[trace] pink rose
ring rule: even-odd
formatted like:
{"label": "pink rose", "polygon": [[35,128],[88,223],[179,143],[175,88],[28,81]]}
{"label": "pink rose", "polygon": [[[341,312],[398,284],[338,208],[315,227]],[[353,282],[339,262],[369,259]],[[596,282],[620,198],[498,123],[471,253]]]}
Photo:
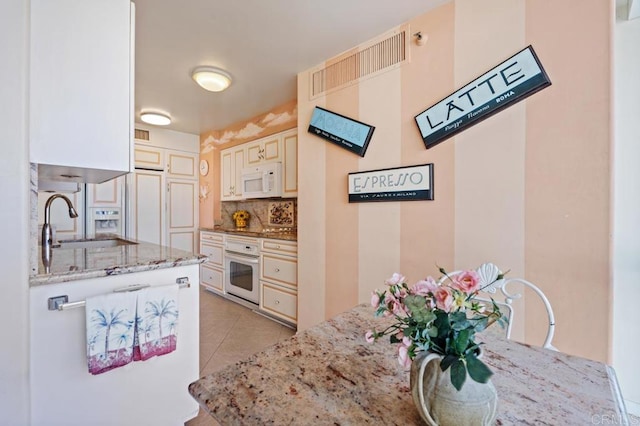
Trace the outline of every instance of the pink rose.
{"label": "pink rose", "polygon": [[437,308],[442,310],[449,313],[451,307],[453,303],[453,297],[450,290],[445,287],[439,287],[434,294],[434,296]]}
{"label": "pink rose", "polygon": [[409,368],[411,365],[412,360],[411,359],[408,352],[408,347],[403,344],[402,343],[399,347],[398,352],[398,361],[401,366],[405,368]]}
{"label": "pink rose", "polygon": [[406,314],[402,304],[392,293],[386,293],[384,303],[388,310],[385,314],[385,316],[390,316],[392,311],[393,314],[399,315]]}
{"label": "pink rose", "polygon": [[417,295],[426,296],[430,293],[435,293],[439,286],[432,277],[429,277],[425,280],[420,280],[413,286],[412,290],[413,294]]}
{"label": "pink rose", "polygon": [[476,271],[470,270],[471,271],[466,271],[459,274],[455,277],[453,279],[452,287],[469,294],[476,292],[479,288],[480,282],[480,277]]}
{"label": "pink rose", "polygon": [[386,284],[390,286],[400,284],[404,282],[406,278],[402,275],[398,273],[393,273],[392,277],[391,277],[385,281]]}
{"label": "pink rose", "polygon": [[367,331],[365,335],[365,338],[368,343],[373,343],[375,340],[373,331]]}
{"label": "pink rose", "polygon": [[379,306],[380,302],[380,296],[374,290],[371,295],[371,303],[372,307],[376,308],[376,310]]}

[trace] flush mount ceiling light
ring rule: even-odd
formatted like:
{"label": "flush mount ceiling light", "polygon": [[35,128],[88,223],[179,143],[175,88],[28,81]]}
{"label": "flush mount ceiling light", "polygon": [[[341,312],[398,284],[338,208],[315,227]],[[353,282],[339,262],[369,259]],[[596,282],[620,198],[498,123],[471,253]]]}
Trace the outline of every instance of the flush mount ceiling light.
{"label": "flush mount ceiling light", "polygon": [[192,77],[200,86],[206,90],[214,92],[219,92],[224,90],[230,85],[232,80],[230,74],[223,70],[213,67],[204,66],[195,68],[192,72]]}
{"label": "flush mount ceiling light", "polygon": [[171,119],[169,115],[161,113],[155,112],[143,112],[140,117],[142,121],[149,124],[163,126],[171,124]]}

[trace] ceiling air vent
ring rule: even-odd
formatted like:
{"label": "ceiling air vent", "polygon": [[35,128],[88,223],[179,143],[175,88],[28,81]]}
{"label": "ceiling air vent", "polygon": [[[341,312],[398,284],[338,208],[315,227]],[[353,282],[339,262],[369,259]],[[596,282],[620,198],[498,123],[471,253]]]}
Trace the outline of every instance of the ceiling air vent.
{"label": "ceiling air vent", "polygon": [[409,53],[407,36],[410,32],[406,24],[398,30],[386,34],[381,37],[359,47],[357,52],[349,54],[343,57],[339,56],[329,61],[329,65],[311,72],[310,91],[310,99],[347,86],[361,80],[366,77],[370,77],[384,71],[395,68],[401,63],[409,59]]}
{"label": "ceiling air vent", "polygon": [[140,129],[135,129],[135,139],[149,141],[149,131]]}

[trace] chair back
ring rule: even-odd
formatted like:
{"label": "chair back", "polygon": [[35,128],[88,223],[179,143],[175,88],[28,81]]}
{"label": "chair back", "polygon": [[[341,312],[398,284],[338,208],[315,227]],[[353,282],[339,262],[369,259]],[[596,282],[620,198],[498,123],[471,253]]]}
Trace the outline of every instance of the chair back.
{"label": "chair back", "polygon": [[[545,295],[536,285],[522,278],[501,278],[502,271],[493,263],[485,263],[475,270],[480,278],[480,295],[487,294],[487,298],[480,296],[475,299],[487,303],[491,303],[493,299],[492,295],[500,292],[501,296],[503,300],[495,300],[495,302],[507,316],[508,322],[506,335],[510,339],[513,322],[514,312],[512,302],[522,297],[522,293],[512,293],[511,291],[519,284],[532,290],[541,300],[547,312],[548,326],[546,337],[543,343],[542,347],[548,349],[557,350],[552,344],[555,328],[555,319],[552,307],[548,299]],[[455,271],[446,275],[452,278],[464,271]],[[445,275],[440,281],[442,283],[447,279]]]}

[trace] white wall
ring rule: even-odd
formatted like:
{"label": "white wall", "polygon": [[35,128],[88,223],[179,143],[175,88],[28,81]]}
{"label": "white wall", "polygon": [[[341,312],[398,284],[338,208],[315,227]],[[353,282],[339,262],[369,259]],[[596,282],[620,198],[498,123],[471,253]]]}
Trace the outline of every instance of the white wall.
{"label": "white wall", "polygon": [[0,186],[3,207],[0,211],[0,234],[3,242],[0,246],[0,269],[2,273],[0,288],[3,299],[1,319],[3,326],[0,348],[0,425],[29,425],[29,390],[28,386],[29,362],[28,258],[29,254],[29,177],[27,128],[28,58],[28,0],[1,0],[0,5],[0,100]]}
{"label": "white wall", "polygon": [[616,371],[623,395],[627,402],[627,411],[640,416],[640,379],[639,375],[640,331],[638,327],[638,302],[640,298],[640,169],[638,165],[640,154],[640,77],[640,19],[630,21],[624,20],[617,22],[615,30],[614,87],[614,116],[615,130],[614,145],[613,256],[613,282],[614,300],[613,321],[613,365]]}
{"label": "white wall", "polygon": [[[139,123],[135,123],[135,128],[149,131],[149,141],[144,141],[154,146],[164,148],[184,151],[196,153],[200,153],[200,146],[199,135],[192,134],[165,129],[159,127],[146,125]],[[141,141],[135,140],[138,144]]]}

